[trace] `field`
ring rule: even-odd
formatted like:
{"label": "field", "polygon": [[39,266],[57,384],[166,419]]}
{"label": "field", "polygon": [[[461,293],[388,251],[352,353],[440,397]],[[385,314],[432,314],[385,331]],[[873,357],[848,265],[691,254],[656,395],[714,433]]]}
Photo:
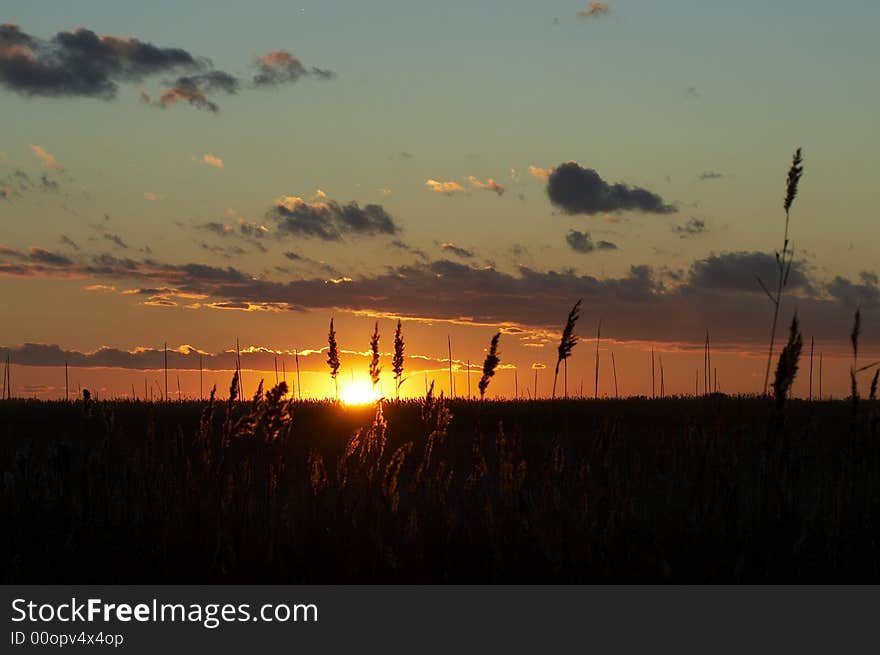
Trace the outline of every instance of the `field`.
{"label": "field", "polygon": [[0,401],[0,501],[6,526],[0,544],[3,583],[180,583],[217,582],[277,583],[880,582],[880,438],[875,403],[789,401],[783,415],[767,399],[712,396],[684,399],[569,400],[518,402],[424,399],[355,407],[328,402],[286,402],[278,389],[245,402]]}

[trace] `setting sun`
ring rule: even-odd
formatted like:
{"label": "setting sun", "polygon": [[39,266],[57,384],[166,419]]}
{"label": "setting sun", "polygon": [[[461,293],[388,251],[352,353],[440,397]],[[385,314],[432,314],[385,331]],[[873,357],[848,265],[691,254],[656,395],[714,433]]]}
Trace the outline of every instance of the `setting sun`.
{"label": "setting sun", "polygon": [[344,404],[351,405],[360,405],[374,403],[378,398],[378,394],[369,382],[354,382],[345,386],[340,393],[340,399]]}

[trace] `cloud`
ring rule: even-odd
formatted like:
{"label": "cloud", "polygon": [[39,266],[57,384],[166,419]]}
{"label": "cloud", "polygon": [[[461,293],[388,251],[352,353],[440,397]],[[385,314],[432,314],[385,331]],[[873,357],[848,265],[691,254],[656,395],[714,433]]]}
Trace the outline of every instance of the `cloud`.
{"label": "cloud", "polygon": [[283,84],[293,83],[306,76],[313,76],[319,79],[325,80],[333,78],[336,74],[332,71],[315,67],[307,70],[298,58],[287,51],[281,49],[268,52],[257,58],[255,62],[257,71],[252,80],[253,85],[257,87],[276,86]]}
{"label": "cloud", "polygon": [[[755,251],[738,251],[709,256],[694,262],[689,272],[688,286],[704,290],[718,290],[739,291],[747,293],[764,294],[755,276],[760,278],[768,285],[778,278],[778,267],[775,257],[767,253]],[[794,260],[788,279],[788,288],[810,294],[816,293],[804,270],[803,261]]]}
{"label": "cloud", "polygon": [[197,227],[211,232],[219,236],[224,237],[234,233],[234,227],[216,221],[212,221],[197,226]]}
{"label": "cloud", "polygon": [[67,236],[65,235],[61,235],[59,242],[73,249],[79,252],[80,248],[77,243]]}
{"label": "cloud", "polygon": [[835,277],[827,286],[828,293],[837,301],[850,308],[863,306],[872,307],[880,307],[880,282],[876,273],[868,272],[862,272],[859,277],[859,282],[853,282],[839,276]]}
{"label": "cloud", "polygon": [[245,85],[254,88],[269,87],[294,82],[306,75],[323,81],[335,77],[334,71],[314,67],[306,69],[298,59],[286,51],[278,50],[267,53],[255,61],[257,72],[250,81],[224,71],[210,69],[210,59],[196,57],[182,48],[162,48],[135,38],[100,35],[83,28],[60,32],[50,39],[42,39],[21,31],[17,25],[0,24],[0,85],[14,92],[28,96],[61,97],[87,97],[109,100],[117,96],[120,84],[139,82],[147,78],[164,74],[177,74],[154,103],[144,90],[139,93],[141,102],[163,108],[183,102],[213,113],[219,112],[219,106],[208,94],[215,93],[236,94]]}
{"label": "cloud", "polygon": [[29,253],[29,258],[31,261],[55,267],[67,267],[73,265],[73,261],[67,257],[47,250],[39,247],[31,247]]}
{"label": "cloud", "polygon": [[108,241],[121,248],[126,249],[129,247],[123,240],[119,235],[107,232],[103,234],[103,238]]}
{"label": "cloud", "polygon": [[232,96],[238,92],[240,84],[236,77],[228,73],[216,69],[202,73],[179,77],[173,84],[162,93],[157,103],[162,108],[181,102],[186,102],[195,107],[215,113],[219,111],[219,106],[207,97],[207,93],[218,91]]}
{"label": "cloud", "polygon": [[582,232],[575,230],[570,230],[566,237],[566,241],[571,248],[577,252],[585,254],[593,252],[595,248],[589,233]]}
{"label": "cloud", "polygon": [[692,217],[685,223],[681,225],[673,225],[671,228],[674,233],[679,234],[680,238],[688,238],[704,234],[707,230],[706,224],[704,220]]}
{"label": "cloud", "polygon": [[722,173],[714,171],[704,171],[698,176],[698,180],[703,181],[707,181],[712,180],[721,179],[725,177]]}
{"label": "cloud", "polygon": [[296,196],[286,196],[277,201],[275,205],[268,213],[268,217],[274,221],[279,235],[292,235],[318,238],[325,241],[338,241],[348,234],[367,236],[386,234],[395,236],[401,230],[394,220],[381,205],[368,204],[361,208],[355,201],[341,205],[335,201],[326,199],[326,195],[310,202]]}
{"label": "cloud", "polygon": [[99,35],[85,28],[59,32],[50,39],[43,39],[23,32],[16,24],[0,24],[0,84],[9,90],[27,96],[61,97],[66,96],[97,98],[107,100],[116,97],[119,83],[135,82],[150,76],[178,69],[197,68],[203,64],[185,50],[177,48],[162,48],[135,38]]}
{"label": "cloud", "polygon": [[606,3],[590,1],[586,8],[578,11],[577,15],[581,17],[590,18],[597,18],[606,15],[610,13],[610,6]]}
{"label": "cloud", "polygon": [[163,195],[152,192],[143,192],[143,198],[148,201],[153,202],[160,201],[164,199]]}
{"label": "cloud", "polygon": [[490,177],[485,183],[474,176],[468,176],[467,180],[476,188],[495,192],[499,196],[504,195],[505,187]]}
{"label": "cloud", "polygon": [[[776,263],[772,255],[745,252],[710,255],[693,263],[681,280],[672,284],[669,277],[647,265],[633,266],[622,276],[602,278],[581,274],[570,268],[542,270],[520,265],[511,273],[487,265],[473,265],[442,259],[389,267],[376,274],[359,275],[347,270],[329,278],[317,271],[314,277],[274,280],[229,267],[225,268],[198,263],[172,264],[146,259],[140,261],[104,254],[74,261],[36,247],[27,252],[0,246],[0,275],[84,279],[89,283],[139,286],[124,294],[155,306],[169,306],[185,299],[197,299],[188,306],[220,309],[235,307],[249,311],[284,311],[297,310],[346,311],[368,315],[451,321],[472,324],[557,330],[574,298],[584,298],[584,310],[602,314],[610,336],[623,340],[699,343],[709,328],[715,343],[764,345],[768,325],[755,317],[768,317],[772,307],[752,276],[755,272],[769,277]],[[836,278],[827,284],[807,277],[805,268],[799,265],[792,269],[785,313],[797,310],[805,333],[844,350],[851,327],[852,312],[858,302],[862,302],[865,347],[880,346],[880,290],[876,273],[865,272],[855,280]]]}
{"label": "cloud", "polygon": [[558,166],[548,178],[547,193],[552,203],[568,214],[583,214],[592,215],[609,212],[624,211],[637,211],[645,213],[664,214],[674,213],[678,209],[668,204],[657,194],[641,187],[632,187],[622,183],[610,184],[604,181],[595,170],[581,167],[576,162],[568,162]]}
{"label": "cloud", "polygon": [[459,183],[452,181],[442,182],[432,179],[427,179],[424,184],[434,192],[451,196],[457,193],[464,193],[465,189]]}
{"label": "cloud", "polygon": [[612,242],[601,240],[594,244],[589,233],[575,230],[570,230],[566,236],[566,241],[570,248],[575,251],[584,254],[592,253],[595,249],[602,250],[617,250],[618,246]]}
{"label": "cloud", "polygon": [[47,169],[61,172],[65,170],[64,166],[58,162],[56,158],[45,150],[42,146],[32,144],[30,147],[36,157],[42,160],[44,167]]}
{"label": "cloud", "polygon": [[547,180],[550,176],[555,170],[555,168],[544,168],[530,165],[528,170],[531,175],[536,178],[543,180]]}
{"label": "cloud", "polygon": [[207,153],[202,156],[201,161],[206,164],[218,168],[224,168],[224,161],[219,157],[211,153]]}
{"label": "cloud", "polygon": [[40,180],[41,188],[46,191],[56,192],[59,188],[59,183],[56,181],[49,178],[46,174],[41,174]]}
{"label": "cloud", "polygon": [[[91,352],[63,348],[55,344],[25,343],[15,348],[10,348],[10,356],[17,365],[47,367],[67,365],[72,368],[93,367],[151,371],[160,371],[165,367],[166,353],[163,348],[143,347],[125,349],[102,346]],[[257,345],[241,346],[239,355],[234,348],[212,352],[186,344],[167,349],[167,366],[169,370],[186,371],[211,371],[230,372],[234,370],[239,359],[243,370],[264,371],[273,370],[276,364],[286,363],[287,374],[291,374],[295,352],[291,350],[280,350]],[[406,366],[408,371],[436,370],[439,366],[445,371],[449,359],[420,354],[406,354]],[[299,349],[295,354],[304,370],[314,370],[325,365],[326,344],[322,347]],[[218,302],[204,306],[213,309],[254,311],[254,309],[272,310],[239,302]],[[355,351],[342,348],[341,353],[352,358],[362,358],[365,364],[370,355],[369,351]],[[453,365],[462,370],[465,365],[465,361],[453,359]],[[150,304],[159,306],[168,304],[155,301]]]}
{"label": "cloud", "polygon": [[440,244],[441,249],[462,258],[473,258],[475,253],[471,250],[466,249],[447,242]]}

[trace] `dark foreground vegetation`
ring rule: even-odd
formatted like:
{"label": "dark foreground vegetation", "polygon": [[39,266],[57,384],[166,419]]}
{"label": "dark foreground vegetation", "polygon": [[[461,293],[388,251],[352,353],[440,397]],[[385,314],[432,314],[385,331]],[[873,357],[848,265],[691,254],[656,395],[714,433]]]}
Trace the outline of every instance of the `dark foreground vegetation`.
{"label": "dark foreground vegetation", "polygon": [[248,402],[173,403],[0,401],[0,507],[4,517],[0,548],[1,582],[133,583],[258,582],[270,583],[517,582],[879,582],[880,572],[880,438],[874,402],[788,402],[784,417],[769,401],[758,398],[513,402],[444,401],[430,395],[422,400],[351,409],[326,402],[285,402],[277,388]]}

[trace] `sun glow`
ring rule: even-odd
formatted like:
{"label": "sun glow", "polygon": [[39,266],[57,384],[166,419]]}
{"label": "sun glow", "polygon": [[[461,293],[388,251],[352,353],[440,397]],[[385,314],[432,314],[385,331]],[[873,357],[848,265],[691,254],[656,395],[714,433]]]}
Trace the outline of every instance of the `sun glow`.
{"label": "sun glow", "polygon": [[373,403],[378,399],[378,393],[369,382],[354,382],[345,386],[340,393],[340,398],[343,403],[349,405],[361,405]]}

